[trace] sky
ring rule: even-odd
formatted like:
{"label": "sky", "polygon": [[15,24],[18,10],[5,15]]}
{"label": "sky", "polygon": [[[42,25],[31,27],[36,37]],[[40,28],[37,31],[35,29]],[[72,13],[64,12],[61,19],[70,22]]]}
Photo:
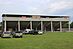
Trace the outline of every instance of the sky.
{"label": "sky", "polygon": [[70,20],[72,23],[73,19],[73,0],[0,0],[0,23],[2,20],[2,14],[5,13],[22,13],[26,14],[24,13],[33,14],[40,14],[53,15],[66,15],[70,16]]}

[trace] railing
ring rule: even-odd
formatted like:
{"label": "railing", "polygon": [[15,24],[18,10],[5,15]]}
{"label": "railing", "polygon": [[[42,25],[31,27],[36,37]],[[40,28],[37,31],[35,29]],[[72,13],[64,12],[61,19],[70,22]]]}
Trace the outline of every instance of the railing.
{"label": "railing", "polygon": [[14,17],[3,17],[3,20],[10,21],[69,21],[69,18],[40,18],[38,19],[26,18]]}

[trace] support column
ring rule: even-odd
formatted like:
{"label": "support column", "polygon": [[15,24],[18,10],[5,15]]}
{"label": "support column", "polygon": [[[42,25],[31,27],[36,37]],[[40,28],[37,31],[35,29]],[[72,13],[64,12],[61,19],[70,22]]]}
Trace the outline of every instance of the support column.
{"label": "support column", "polygon": [[43,22],[41,20],[41,31],[43,31]]}
{"label": "support column", "polygon": [[70,23],[68,21],[69,27],[69,33],[70,31]]}
{"label": "support column", "polygon": [[30,28],[32,31],[32,21],[30,21]]}
{"label": "support column", "polygon": [[4,32],[6,32],[6,20],[4,23]]}
{"label": "support column", "polygon": [[60,32],[62,32],[62,22],[60,20]]}
{"label": "support column", "polygon": [[51,32],[53,32],[53,25],[51,20]]}
{"label": "support column", "polygon": [[20,21],[18,21],[18,31],[20,31]]}

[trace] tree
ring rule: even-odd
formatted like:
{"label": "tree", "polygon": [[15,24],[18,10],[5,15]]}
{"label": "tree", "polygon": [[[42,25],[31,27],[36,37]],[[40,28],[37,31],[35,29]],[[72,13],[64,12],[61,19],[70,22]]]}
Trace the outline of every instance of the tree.
{"label": "tree", "polygon": [[2,22],[0,22],[0,31],[2,28]]}
{"label": "tree", "polygon": [[73,21],[70,25],[71,28],[73,28]]}

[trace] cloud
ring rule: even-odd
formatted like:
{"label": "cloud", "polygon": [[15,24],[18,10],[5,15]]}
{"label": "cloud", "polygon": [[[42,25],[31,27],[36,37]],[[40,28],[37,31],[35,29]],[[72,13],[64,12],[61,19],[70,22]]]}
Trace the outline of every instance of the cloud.
{"label": "cloud", "polygon": [[48,8],[49,12],[53,13],[57,11],[62,11],[60,10],[66,9],[73,8],[73,4],[72,6],[73,2],[67,1],[58,1],[53,3],[52,2],[49,6],[48,4]]}
{"label": "cloud", "polygon": [[[31,12],[32,13],[33,12],[33,13],[37,13],[37,11],[39,11],[39,13],[46,13],[46,14],[49,13],[50,14],[50,13],[54,13],[55,11],[59,11],[64,9],[67,9],[67,8],[73,8],[72,2],[70,0],[69,1],[68,0],[41,0],[40,2],[39,0],[0,0],[1,3],[0,3],[0,5],[2,5],[1,7],[3,7],[3,11],[4,9],[9,12],[12,12],[13,11],[16,12],[17,9],[17,12],[20,12],[21,14],[22,10],[25,10],[25,11],[30,13]],[[31,8],[33,8],[31,9]],[[23,12],[25,12],[23,11]],[[34,12],[34,11],[36,11]],[[37,10],[36,10],[37,9]],[[14,10],[15,10],[15,11]],[[29,11],[28,10],[29,10]],[[21,11],[21,12],[20,11]],[[46,12],[45,12],[46,11]]]}
{"label": "cloud", "polygon": [[11,4],[13,3],[9,0],[0,0],[0,5],[4,5],[2,6]]}
{"label": "cloud", "polygon": [[36,7],[31,7],[29,11],[28,12],[28,13],[33,14],[41,14],[42,12],[42,10]]}

